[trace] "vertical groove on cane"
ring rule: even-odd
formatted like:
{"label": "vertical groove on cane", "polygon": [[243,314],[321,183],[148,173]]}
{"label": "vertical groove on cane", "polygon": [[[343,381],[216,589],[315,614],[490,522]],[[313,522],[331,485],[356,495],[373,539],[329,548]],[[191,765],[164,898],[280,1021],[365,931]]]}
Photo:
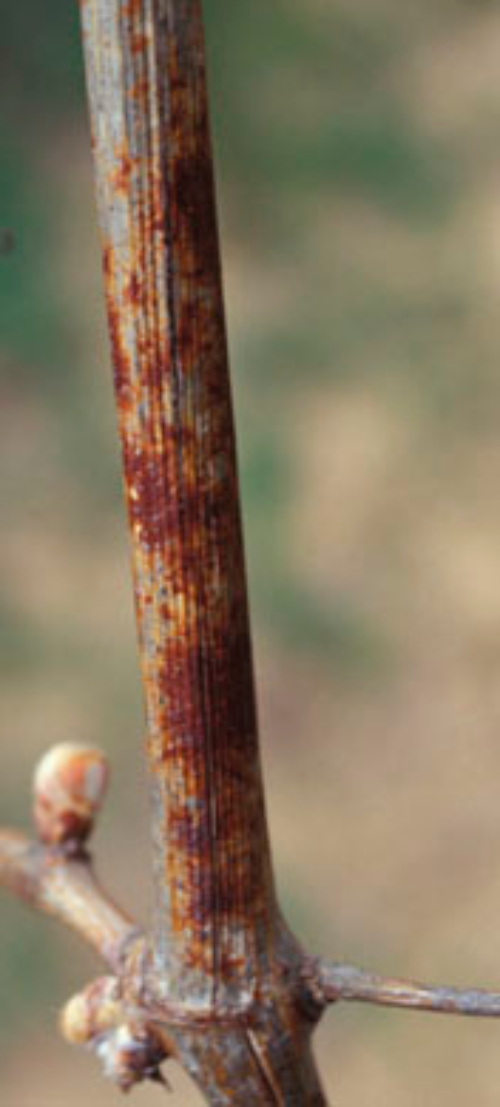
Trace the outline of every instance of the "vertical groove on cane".
{"label": "vertical groove on cane", "polygon": [[251,1000],[272,958],[276,913],[259,762],[246,591],[205,84],[203,36],[199,0],[84,1],[83,6],[109,317],[134,565],[137,614],[148,723],[158,897],[158,957],[180,1001],[189,990],[205,1008]]}

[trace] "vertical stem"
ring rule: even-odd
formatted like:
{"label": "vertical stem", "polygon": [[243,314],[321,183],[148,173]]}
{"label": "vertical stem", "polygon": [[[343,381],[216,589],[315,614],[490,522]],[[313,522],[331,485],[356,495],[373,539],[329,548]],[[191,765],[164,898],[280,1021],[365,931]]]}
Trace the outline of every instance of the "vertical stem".
{"label": "vertical stem", "polygon": [[157,956],[171,999],[210,1008],[249,1001],[268,965],[275,913],[256,726],[251,654],[206,95],[202,22],[199,0],[81,0],[109,320],[134,568],[136,606],[148,729],[148,756],[152,786],[157,905]]}

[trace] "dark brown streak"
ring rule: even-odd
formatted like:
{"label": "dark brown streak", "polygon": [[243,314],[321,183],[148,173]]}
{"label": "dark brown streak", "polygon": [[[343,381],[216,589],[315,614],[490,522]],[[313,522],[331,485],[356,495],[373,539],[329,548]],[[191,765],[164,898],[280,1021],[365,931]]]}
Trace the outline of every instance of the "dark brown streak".
{"label": "dark brown streak", "polygon": [[[199,696],[199,712],[206,721],[205,740],[206,759],[204,768],[205,788],[205,823],[202,849],[203,855],[208,854],[211,879],[206,890],[206,896],[201,918],[203,931],[208,920],[211,931],[211,955],[212,1005],[215,1009],[217,1001],[218,946],[216,888],[214,883],[215,863],[216,833],[213,822],[213,741],[209,722],[210,718],[207,693],[207,659],[200,648],[193,654],[190,650],[190,694]],[[168,265],[167,293],[169,329],[172,353],[174,417],[178,427],[182,427],[181,401],[182,391],[184,388],[188,397],[191,393],[190,384],[181,380],[186,369],[182,362],[181,351],[190,348],[181,340],[176,295],[177,284],[174,266],[174,231],[172,215],[174,186],[171,178],[167,181],[165,217]],[[196,532],[195,520],[197,503],[192,503],[190,507],[184,500],[180,521],[183,551],[188,560],[183,563],[189,576],[195,578],[196,553],[192,549],[192,537]],[[162,123],[165,130],[169,127],[174,134],[175,95],[180,85],[172,80],[169,101]],[[176,438],[176,476],[178,489],[183,490],[184,454],[184,443],[179,433]],[[205,597],[199,594],[198,582],[198,603],[194,613],[197,627],[197,639],[202,644],[205,639],[202,624],[202,614]],[[197,833],[190,844],[187,838],[188,855],[195,857],[199,844]],[[197,491],[201,488],[196,450],[194,454],[195,478],[195,487]],[[196,312],[193,312],[192,327],[196,327]],[[204,563],[204,554],[201,550],[200,561]],[[195,418],[192,412],[190,417],[195,427]],[[190,532],[187,525],[192,521],[193,526]],[[188,603],[192,602],[188,593]]]}
{"label": "dark brown streak", "polygon": [[272,1068],[265,1053],[262,1049],[260,1045],[258,1034],[249,1028],[246,1033],[249,1049],[258,1071],[261,1077],[267,1093],[268,1102],[276,1107],[286,1107],[280,1086],[276,1081]]}

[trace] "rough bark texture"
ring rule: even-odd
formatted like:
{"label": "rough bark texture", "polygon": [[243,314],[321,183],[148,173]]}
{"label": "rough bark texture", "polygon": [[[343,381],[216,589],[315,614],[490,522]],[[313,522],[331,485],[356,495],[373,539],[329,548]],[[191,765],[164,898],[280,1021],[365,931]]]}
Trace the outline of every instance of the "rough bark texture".
{"label": "rough bark texture", "polygon": [[[285,985],[293,943],[279,919],[274,893],[258,750],[251,653],[207,107],[201,10],[197,0],[85,0],[82,8],[108,310],[133,557],[137,616],[146,707],[152,794],[158,925],[149,982],[151,997],[190,1017],[204,1017],[204,1030],[175,1035],[181,1056],[213,1102],[274,1103],[280,1086],[287,1103],[321,1102],[304,1044],[307,1035]],[[244,1029],[217,1028],[223,1018],[234,1018]]]}
{"label": "rough bark texture", "polygon": [[248,619],[206,99],[201,19],[198,2],[85,0],[83,14],[108,309],[133,556],[141,660],[147,711],[148,747],[154,815],[159,969],[168,976],[170,996],[207,1010],[249,1004],[273,954],[275,910],[258,751]]}

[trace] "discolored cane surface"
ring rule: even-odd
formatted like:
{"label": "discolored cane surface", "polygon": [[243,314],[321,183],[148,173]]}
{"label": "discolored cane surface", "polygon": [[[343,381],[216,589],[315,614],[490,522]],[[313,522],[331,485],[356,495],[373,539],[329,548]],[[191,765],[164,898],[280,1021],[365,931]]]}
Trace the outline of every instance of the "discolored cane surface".
{"label": "discolored cane surface", "polygon": [[154,808],[158,901],[158,962],[168,975],[170,996],[204,1008],[248,1005],[268,964],[274,940],[274,904],[257,744],[251,656],[206,98],[200,5],[192,0],[132,3],[86,0],[82,7],[103,242],[105,280],[134,567],[136,602],[147,713],[148,747]]}

